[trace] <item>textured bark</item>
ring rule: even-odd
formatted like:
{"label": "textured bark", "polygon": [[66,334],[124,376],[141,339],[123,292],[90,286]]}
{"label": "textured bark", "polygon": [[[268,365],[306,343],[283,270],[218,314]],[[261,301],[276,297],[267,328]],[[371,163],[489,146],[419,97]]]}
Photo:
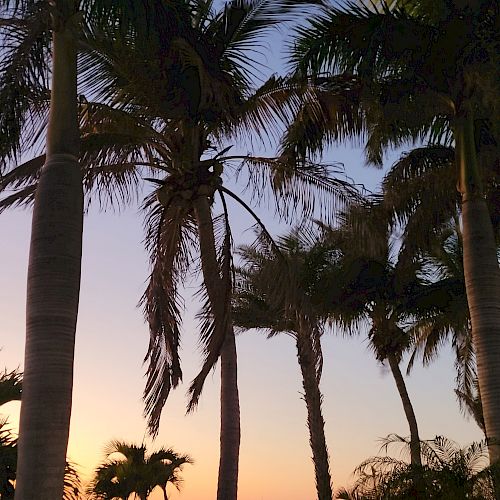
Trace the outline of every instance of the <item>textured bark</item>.
{"label": "textured bark", "polygon": [[[462,196],[462,212],[464,271],[467,296],[471,319],[472,333],[476,354],[478,377],[486,430],[489,441],[489,453],[491,463],[500,463],[500,275],[492,226],[487,207],[482,191],[475,151],[473,121],[469,114],[462,117],[455,122],[456,158],[460,176],[460,188]],[[500,498],[499,488],[496,495]]]}
{"label": "textured bark", "polygon": [[237,357],[234,330],[230,327],[221,354],[221,421],[220,444],[220,461],[219,466],[217,500],[224,500],[237,499],[238,472],[240,439],[241,434],[240,427],[240,416],[239,397],[237,381]]}
{"label": "textured bark", "polygon": [[414,411],[406,387],[405,382],[400,370],[398,361],[393,354],[389,354],[387,358],[389,363],[392,374],[396,383],[410,430],[410,443],[411,465],[421,467],[421,448],[420,439],[418,431],[418,427]]}
{"label": "textured bark", "polygon": [[[237,500],[237,495],[240,437],[240,418],[239,399],[237,381],[237,363],[234,333],[230,319],[226,322],[228,326],[221,352],[221,418],[220,441],[220,459],[219,466],[217,500]],[[214,233],[209,202],[207,198],[200,198],[194,202],[199,234],[202,269],[204,280],[208,295],[216,321],[224,322],[225,310],[229,311],[229,307],[226,303],[226,291],[219,270],[216,251]]]}
{"label": "textured bark", "polygon": [[78,134],[76,88],[76,46],[72,28],[67,28],[53,35],[53,82],[47,142],[47,158],[37,188],[33,216],[27,288],[27,323],[22,402],[20,422],[16,493],[16,500],[54,500],[62,498],[64,474],[70,421],[73,378],[74,341],[79,297],[83,216],[82,178],[77,159],[78,151]]}
{"label": "textured bark", "polygon": [[304,396],[307,408],[307,420],[311,447],[315,472],[315,477],[318,500],[331,500],[333,495],[332,490],[328,451],[324,431],[324,421],[321,408],[322,402],[322,396],[319,387],[316,372],[315,359],[313,353],[312,343],[309,335],[306,333],[297,335],[297,352],[303,380]]}

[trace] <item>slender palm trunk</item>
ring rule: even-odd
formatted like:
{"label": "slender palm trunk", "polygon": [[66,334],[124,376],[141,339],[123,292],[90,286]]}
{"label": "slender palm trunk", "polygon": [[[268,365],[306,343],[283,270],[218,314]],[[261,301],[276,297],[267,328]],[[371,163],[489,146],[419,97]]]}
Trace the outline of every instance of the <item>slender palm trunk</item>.
{"label": "slender palm trunk", "polygon": [[[218,482],[217,500],[236,500],[237,496],[239,453],[240,441],[240,418],[239,399],[237,381],[237,362],[234,332],[231,321],[229,321],[221,353],[221,418],[220,441],[220,456]],[[195,203],[195,210],[198,226],[203,276],[208,295],[216,321],[224,322],[225,311],[229,310],[229,305],[224,303],[227,299],[225,286],[220,273],[217,259],[213,226],[209,202],[207,198],[199,198]]]}
{"label": "slender palm trunk", "polygon": [[310,444],[313,456],[313,460],[315,471],[315,477],[318,500],[331,500],[333,496],[332,490],[328,451],[324,431],[324,421],[321,408],[322,402],[322,395],[320,391],[316,374],[316,365],[310,336],[306,333],[303,335],[299,334],[297,337],[297,346],[298,358],[302,374],[304,392],[304,396],[307,408],[307,421],[309,430]]}
{"label": "slender palm trunk", "polygon": [[[78,151],[78,133],[76,87],[76,52],[75,31],[71,17],[65,26],[53,34],[53,69],[51,103],[47,140],[47,157],[36,192],[33,216],[27,288],[27,324],[22,402],[20,422],[16,493],[16,500],[56,500],[62,497],[71,408],[73,376],[74,342],[79,296],[83,219],[82,179],[77,159]],[[71,12],[72,1],[68,1],[56,7],[66,7],[65,12]]]}
{"label": "slender palm trunk", "polygon": [[417,422],[411,401],[408,394],[404,379],[400,370],[398,362],[395,355],[391,353],[387,357],[392,374],[396,383],[410,430],[410,446],[411,464],[414,466],[421,466],[421,446]]}
{"label": "slender palm trunk", "polygon": [[455,122],[456,159],[460,177],[460,189],[462,198],[463,250],[465,282],[472,327],[472,335],[476,352],[478,376],[486,430],[489,442],[490,463],[500,463],[500,271],[498,265],[495,242],[490,217],[483,194],[475,150],[473,116],[467,111]]}
{"label": "slender palm trunk", "polygon": [[239,460],[240,434],[240,416],[239,397],[237,381],[237,357],[234,330],[230,327],[221,354],[221,424],[220,447],[220,460],[218,476],[218,485],[217,500],[237,499],[238,466]]}

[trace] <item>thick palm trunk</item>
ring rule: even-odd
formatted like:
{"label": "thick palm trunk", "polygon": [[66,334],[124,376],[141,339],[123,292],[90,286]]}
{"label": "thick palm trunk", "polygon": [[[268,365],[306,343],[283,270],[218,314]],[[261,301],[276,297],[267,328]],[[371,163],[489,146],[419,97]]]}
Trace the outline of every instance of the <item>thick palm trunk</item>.
{"label": "thick palm trunk", "polygon": [[456,154],[457,166],[460,173],[460,187],[462,199],[463,249],[465,282],[472,327],[472,334],[476,353],[478,376],[486,430],[489,442],[490,463],[500,463],[500,273],[498,265],[495,242],[490,218],[482,190],[475,150],[473,120],[469,113],[456,120],[455,126]]}
{"label": "thick palm trunk", "polygon": [[76,88],[76,45],[72,28],[68,26],[53,35],[53,79],[47,143],[47,159],[42,171],[36,194],[33,216],[27,288],[27,324],[22,401],[20,422],[16,492],[16,500],[56,500],[62,497],[72,398],[74,344],[80,283],[83,211],[82,179],[77,159],[78,151],[78,134]]}
{"label": "thick palm trunk", "polygon": [[417,423],[413,407],[406,388],[405,382],[399,367],[399,364],[394,354],[389,354],[387,358],[401,399],[410,430],[410,445],[411,465],[421,467],[421,446]]}
{"label": "thick palm trunk", "polygon": [[[238,473],[240,438],[240,418],[239,399],[237,381],[237,363],[234,331],[231,322],[229,320],[221,353],[221,418],[220,441],[220,456],[218,482],[217,500],[236,500],[237,496]],[[195,212],[198,226],[203,276],[207,292],[216,321],[224,322],[225,311],[230,309],[226,303],[226,288],[219,271],[210,206],[207,198],[199,198],[195,203]]]}
{"label": "thick palm trunk", "polygon": [[303,379],[304,396],[307,408],[307,421],[309,430],[310,444],[313,456],[313,460],[315,471],[315,477],[318,500],[331,500],[333,495],[329,467],[329,462],[328,451],[324,431],[324,421],[321,408],[322,402],[322,396],[320,391],[316,374],[316,369],[311,340],[308,334],[301,335],[299,334],[297,338],[297,345],[298,357]]}

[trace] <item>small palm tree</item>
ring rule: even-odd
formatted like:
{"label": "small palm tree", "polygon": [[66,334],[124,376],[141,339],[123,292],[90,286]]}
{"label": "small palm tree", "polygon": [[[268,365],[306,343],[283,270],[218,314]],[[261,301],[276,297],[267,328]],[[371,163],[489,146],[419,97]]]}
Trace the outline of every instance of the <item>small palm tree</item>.
{"label": "small palm tree", "polygon": [[324,420],[321,409],[323,398],[319,386],[322,368],[321,338],[327,317],[324,296],[330,261],[328,249],[313,245],[314,241],[298,231],[281,238],[273,245],[265,235],[261,235],[253,246],[240,247],[240,254],[245,265],[237,270],[237,293],[234,299],[233,314],[235,323],[238,327],[246,329],[256,328],[267,330],[269,338],[283,332],[295,340],[299,365],[301,370],[305,401],[307,408],[307,422],[314,465],[317,495],[318,500],[332,500],[332,491],[328,452],[324,430]]}
{"label": "small palm tree", "polygon": [[[452,441],[438,435],[434,440],[422,441],[423,461],[421,479],[425,489],[425,498],[431,500],[463,500],[467,499],[480,500],[491,500],[495,499],[491,470],[488,466],[488,459],[486,442],[474,443],[469,446],[462,448]],[[336,498],[348,500],[387,500],[397,498],[415,498],[415,483],[412,467],[404,460],[386,456],[370,457],[356,468],[355,473],[358,477],[352,491],[341,490]],[[387,452],[388,446],[401,445],[404,452],[409,446],[409,442],[397,435],[390,435],[384,441],[381,449]]]}
{"label": "small palm tree", "polygon": [[131,494],[135,494],[142,500],[146,500],[152,491],[157,487],[161,488],[164,499],[168,500],[167,491],[167,483],[173,484],[178,488],[181,481],[179,474],[184,464],[193,464],[192,459],[187,455],[179,455],[171,449],[162,448],[148,456],[145,445],[138,446],[120,441],[112,441],[105,449],[106,461],[96,469],[94,478],[87,491],[93,499],[107,499],[118,498],[127,500]]}
{"label": "small palm tree", "polygon": [[6,369],[0,376],[0,406],[12,401],[20,401],[22,392],[22,374],[18,370],[14,370],[9,372],[8,373]]}

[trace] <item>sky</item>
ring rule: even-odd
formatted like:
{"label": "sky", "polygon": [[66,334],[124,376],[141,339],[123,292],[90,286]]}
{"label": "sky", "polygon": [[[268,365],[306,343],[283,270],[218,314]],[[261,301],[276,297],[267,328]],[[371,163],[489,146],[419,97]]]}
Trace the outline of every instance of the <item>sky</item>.
{"label": "sky", "polygon": [[[91,212],[85,221],[81,296],[75,360],[75,381],[69,457],[79,465],[85,479],[103,457],[103,447],[111,438],[140,443],[146,435],[141,398],[144,382],[142,360],[147,348],[148,330],[136,305],[144,289],[148,273],[148,258],[142,247],[142,218],[136,207],[119,214]],[[237,337],[242,435],[239,484],[240,500],[308,500],[314,498],[314,478],[306,424],[306,413],[294,343],[287,335],[268,340],[260,332],[247,332]],[[379,452],[379,438],[392,433],[408,435],[408,429],[394,383],[387,369],[378,364],[368,349],[365,337],[343,338],[328,332],[323,338],[324,368],[321,386],[324,396],[323,406],[334,487],[344,486],[352,482],[351,471],[364,459]],[[186,392],[189,381],[196,375],[201,359],[197,344],[196,307],[189,296],[197,284],[191,283],[186,286],[186,312],[183,331],[182,354],[185,384],[173,393],[164,410],[159,436],[154,443],[146,439],[150,447],[170,446],[193,457],[195,464],[185,466],[181,494],[172,491],[172,498],[199,500],[215,497],[218,460],[219,419],[219,370],[208,379],[199,407],[193,414],[185,416]],[[4,240],[0,248],[2,284],[0,291],[0,365],[8,368],[23,367],[25,285],[30,223],[29,212],[14,211],[0,216],[0,230]],[[408,387],[419,423],[422,438],[444,435],[463,444],[482,438],[476,426],[461,415],[452,390],[454,375],[452,354],[445,348],[444,353],[430,368],[417,367],[408,379]],[[235,241],[248,240],[252,232],[244,230],[252,223],[237,214],[233,219]],[[17,422],[19,403],[12,403],[1,409],[15,427]],[[364,183],[379,172],[357,167],[354,179]]]}
{"label": "sky", "polygon": [[[79,465],[84,480],[89,479],[92,471],[103,458],[103,448],[109,440],[116,439],[139,444],[144,440],[151,450],[165,446],[190,455],[196,463],[184,467],[181,493],[172,490],[171,499],[200,500],[215,498],[219,447],[219,370],[208,379],[198,409],[186,416],[186,390],[201,364],[195,316],[198,307],[192,296],[197,281],[185,283],[185,311],[182,342],[184,384],[172,394],[164,410],[158,437],[153,443],[147,436],[141,397],[145,381],[143,359],[148,345],[148,328],[137,305],[148,276],[148,257],[143,248],[142,216],[137,204],[119,213],[103,213],[93,208],[85,219],[81,294],[75,360],[75,381],[68,457]],[[242,437],[240,455],[239,500],[311,500],[315,498],[314,475],[306,423],[306,411],[294,343],[287,335],[267,340],[264,334],[252,331],[238,335],[237,340]],[[377,362],[368,348],[365,335],[347,339],[330,332],[323,337],[324,366],[321,388],[324,395],[323,409],[334,487],[348,486],[353,480],[351,472],[362,460],[379,452],[381,438],[391,433],[409,435],[401,403],[389,371]],[[30,212],[17,210],[0,215],[0,277],[0,368],[23,368],[25,293],[30,227]],[[442,356],[429,368],[416,367],[407,381],[419,424],[421,437],[427,440],[441,434],[464,445],[481,438],[480,430],[461,415],[453,393],[454,373],[452,352],[445,346]],[[364,166],[361,152],[355,146],[331,149],[326,160],[343,162],[347,175],[374,190],[384,173]],[[235,245],[252,241],[251,222],[236,206],[230,205]],[[272,210],[264,206],[257,211],[276,235],[284,229],[283,223],[274,219]],[[15,429],[18,419],[19,403],[11,403],[1,408]],[[280,69],[276,53],[268,57],[268,66]],[[271,38],[269,46],[279,50],[281,40]]]}

